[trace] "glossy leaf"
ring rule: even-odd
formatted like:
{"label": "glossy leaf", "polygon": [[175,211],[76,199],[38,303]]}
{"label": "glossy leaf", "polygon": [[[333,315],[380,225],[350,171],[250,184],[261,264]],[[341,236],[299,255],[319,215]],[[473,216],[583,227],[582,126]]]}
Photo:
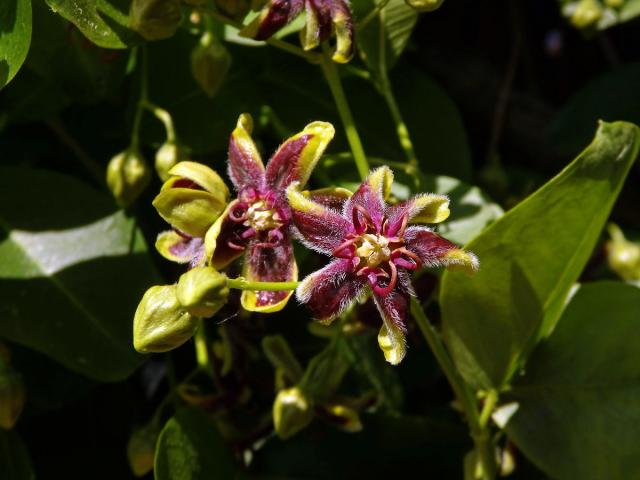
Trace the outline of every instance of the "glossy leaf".
{"label": "glossy leaf", "polygon": [[4,0],[0,5],[0,89],[3,87],[13,78],[20,68],[26,57],[30,46],[32,30],[32,21],[31,0]]}
{"label": "glossy leaf", "polygon": [[232,453],[220,435],[211,419],[200,410],[193,408],[185,408],[177,412],[167,423],[161,433],[157,445],[154,472],[156,480],[194,480],[231,479],[235,477],[235,466]]}
{"label": "glossy leaf", "polygon": [[637,333],[640,308],[640,289],[617,282],[599,282],[582,286],[570,302],[553,333],[533,353],[528,363],[525,375],[518,380],[505,401],[518,403],[518,408],[507,424],[506,431],[521,450],[535,463],[553,478],[579,478],[583,480],[594,480],[606,478],[638,478],[640,474],[640,457],[636,454],[640,436],[637,426],[640,421],[640,407],[638,400],[640,393],[640,337]]}
{"label": "glossy leaf", "polygon": [[7,431],[0,429],[0,478],[10,480],[35,480],[36,477],[28,453],[24,444],[17,432],[13,431]]}
{"label": "glossy leaf", "polygon": [[159,283],[148,257],[145,243],[133,220],[115,209],[112,199],[91,189],[73,178],[43,170],[2,168],[0,172],[0,314],[0,335],[46,354],[71,369],[93,378],[106,381],[121,379],[129,375],[142,360],[132,347],[132,320],[136,306],[146,288],[155,283]]}
{"label": "glossy leaf", "polygon": [[601,124],[591,145],[558,175],[488,228],[467,246],[480,260],[480,271],[471,278],[453,272],[444,274],[441,296],[444,335],[456,364],[466,379],[475,387],[502,386],[519,367],[519,363],[537,338],[546,334],[552,328],[560,314],[567,295],[589,258],[626,176],[638,153],[640,136],[636,125],[619,122]]}
{"label": "glossy leaf", "polygon": [[129,21],[127,11],[130,2],[109,0],[45,0],[52,10],[71,22],[90,40],[98,46],[106,48],[125,48],[135,42],[138,37],[128,27]]}

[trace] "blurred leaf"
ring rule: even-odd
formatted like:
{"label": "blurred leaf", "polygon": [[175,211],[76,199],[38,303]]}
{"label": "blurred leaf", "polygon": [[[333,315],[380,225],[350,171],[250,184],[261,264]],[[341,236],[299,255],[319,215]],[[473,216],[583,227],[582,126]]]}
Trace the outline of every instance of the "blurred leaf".
{"label": "blurred leaf", "polygon": [[73,370],[99,380],[108,381],[124,378],[135,369],[142,359],[132,348],[132,320],[136,305],[145,289],[158,280],[147,255],[145,243],[133,220],[116,211],[111,198],[96,192],[73,178],[43,170],[3,168],[0,172],[0,255],[4,260],[0,263],[0,335],[46,354]]}
{"label": "blurred leaf", "polygon": [[559,316],[568,293],[580,274],[594,247],[627,174],[637,155],[640,142],[638,128],[632,124],[619,122],[611,124],[601,123],[592,144],[557,176],[490,226],[467,246],[480,259],[480,271],[473,277],[466,277],[458,273],[446,273],[443,278],[441,300],[444,335],[457,366],[466,379],[475,387],[502,386],[519,367],[519,363],[538,338],[547,334]]}
{"label": "blurred leaf", "polygon": [[31,0],[4,0],[0,5],[0,89],[6,85],[15,75],[20,68],[26,57],[30,46],[32,30],[32,23]]}
{"label": "blurred leaf", "polygon": [[156,480],[194,480],[231,479],[235,477],[236,468],[232,453],[207,415],[197,408],[186,408],[178,411],[167,423],[161,433],[157,443],[154,473]]}
{"label": "blurred leaf", "polygon": [[619,11],[619,18],[620,22],[625,22],[631,20],[640,15],[640,0],[625,0],[623,5]]}
{"label": "blurred leaf", "polygon": [[640,84],[640,63],[631,63],[611,72],[606,73],[591,80],[581,89],[573,95],[558,114],[551,125],[549,133],[552,145],[562,154],[569,154],[577,150],[588,141],[591,135],[593,124],[598,120],[602,119],[606,121],[623,120],[640,124],[640,97],[636,89],[628,86]]}
{"label": "blurred leaf", "polygon": [[640,308],[640,289],[617,282],[599,282],[582,286],[567,307],[553,333],[533,353],[527,365],[526,373],[516,383],[508,395],[508,401],[516,401],[519,407],[505,428],[509,435],[523,452],[553,478],[577,478],[584,480],[611,478],[640,478],[640,457],[636,454],[640,436],[637,426],[640,421],[640,361],[640,337],[637,333]]}
{"label": "blurred leaf", "polygon": [[0,477],[4,480],[35,480],[36,477],[27,451],[23,442],[17,432],[0,429]]}
{"label": "blurred leaf", "polygon": [[74,24],[90,40],[100,47],[109,48],[126,48],[138,39],[137,35],[128,28],[129,22],[128,13],[124,13],[128,7],[130,2],[123,0],[45,0],[52,10]]}
{"label": "blurred leaf", "polygon": [[[374,19],[363,29],[358,32],[358,52],[371,71],[376,72],[382,69],[388,70],[393,66],[406,47],[417,21],[418,13],[402,0],[389,0],[386,6],[382,8],[378,16]],[[362,18],[375,6],[371,1],[365,2],[359,1],[353,6],[357,17]],[[379,4],[383,0],[377,0],[375,4]]]}

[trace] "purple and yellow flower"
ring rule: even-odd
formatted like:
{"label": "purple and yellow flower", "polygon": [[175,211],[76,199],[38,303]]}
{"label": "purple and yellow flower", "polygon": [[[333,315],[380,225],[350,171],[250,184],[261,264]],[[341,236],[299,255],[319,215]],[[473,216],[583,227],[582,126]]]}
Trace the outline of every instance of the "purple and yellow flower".
{"label": "purple and yellow flower", "polygon": [[[287,187],[293,182],[304,185],[334,134],[333,125],[323,122],[312,122],[300,132],[288,139],[279,147],[265,167],[250,134],[253,128],[251,116],[245,114],[240,116],[237,125],[230,138],[228,172],[238,194],[206,234],[205,247],[211,266],[219,270],[225,267],[236,258],[244,256],[243,276],[250,281],[284,282],[297,280],[298,272],[293,252],[290,229],[291,213],[285,194]],[[291,291],[254,291],[244,290],[240,299],[244,308],[251,311],[274,312],[282,309],[291,295]]]}
{"label": "purple and yellow flower", "polygon": [[398,364],[406,353],[405,335],[410,296],[414,294],[409,273],[423,267],[456,267],[472,272],[478,268],[478,261],[474,255],[461,249],[425,226],[410,225],[414,223],[439,223],[449,216],[449,200],[445,195],[421,194],[409,200],[389,207],[385,202],[390,192],[393,175],[389,167],[380,167],[371,173],[354,194],[344,204],[341,211],[315,201],[300,191],[300,184],[292,183],[287,190],[296,235],[307,247],[334,258],[328,265],[306,277],[295,292],[298,300],[308,306],[318,321],[329,323],[341,314],[357,299],[363,299],[371,293],[383,320],[378,340],[388,362]]}
{"label": "purple and yellow flower", "polygon": [[346,0],[269,0],[255,20],[242,30],[242,35],[259,40],[266,40],[286,25],[293,21],[304,9],[306,13],[306,23],[301,33],[301,42],[305,50],[310,50],[319,46],[323,41],[328,40],[334,31],[336,38],[336,46],[332,59],[339,63],[346,63],[352,58],[354,51],[354,31],[352,15],[350,7]]}

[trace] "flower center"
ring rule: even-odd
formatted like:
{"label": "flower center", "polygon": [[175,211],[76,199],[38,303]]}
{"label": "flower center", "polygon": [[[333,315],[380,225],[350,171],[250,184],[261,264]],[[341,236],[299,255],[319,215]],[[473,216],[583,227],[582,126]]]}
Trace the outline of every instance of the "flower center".
{"label": "flower center", "polygon": [[282,219],[276,209],[269,207],[264,200],[260,200],[253,203],[248,207],[246,214],[246,219],[242,224],[257,231],[262,231],[274,229],[281,227],[283,224]]}
{"label": "flower center", "polygon": [[389,239],[384,236],[376,234],[363,234],[355,243],[356,249],[355,253],[361,260],[361,265],[365,265],[371,268],[378,267],[380,264],[389,260],[391,254],[391,250],[389,247]]}

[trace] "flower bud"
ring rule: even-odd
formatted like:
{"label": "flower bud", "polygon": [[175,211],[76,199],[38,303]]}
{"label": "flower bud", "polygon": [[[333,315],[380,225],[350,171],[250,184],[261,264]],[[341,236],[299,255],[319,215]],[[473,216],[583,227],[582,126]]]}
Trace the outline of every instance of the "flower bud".
{"label": "flower bud", "polygon": [[26,397],[22,376],[11,367],[3,364],[0,368],[0,428],[7,429],[11,429],[17,421],[22,411]]}
{"label": "flower bud", "polygon": [[126,207],[132,204],[146,188],[150,180],[150,171],[145,160],[137,149],[130,148],[113,157],[108,164],[106,181],[108,186],[119,205],[123,207]]}
{"label": "flower bud", "polygon": [[213,268],[208,267],[196,267],[183,274],[180,278],[177,287],[177,298],[181,305],[192,315],[205,318],[213,316],[216,313],[226,304],[229,294],[229,289],[227,285],[227,278],[225,274],[219,272]]}
{"label": "flower bud", "polygon": [[134,322],[133,340],[135,349],[142,353],[156,353],[165,352],[177,348],[193,336],[198,326],[198,320],[190,315],[182,306],[177,299],[175,285],[152,286],[144,295],[135,313]]}
{"label": "flower bud", "polygon": [[231,56],[227,49],[220,43],[215,38],[211,33],[206,32],[201,38],[198,44],[191,52],[191,68],[192,74],[195,80],[205,93],[210,97],[214,97],[223,83],[231,65]]}
{"label": "flower bud", "polygon": [[578,28],[586,28],[591,26],[597,22],[602,16],[602,8],[596,0],[580,0],[573,10],[570,16],[570,20],[573,25]]}
{"label": "flower bud", "polygon": [[155,168],[158,175],[163,182],[168,180],[170,177],[169,171],[179,162],[186,159],[184,150],[177,142],[171,141],[166,141],[157,151],[155,157]]}
{"label": "flower bud", "polygon": [[154,423],[135,430],[130,437],[127,446],[127,456],[130,467],[133,473],[137,477],[142,477],[154,469],[155,447],[159,432],[157,427]]}
{"label": "flower bud", "polygon": [[180,0],[133,0],[130,9],[130,27],[145,39],[150,41],[168,38],[174,35],[179,25],[181,18]]}
{"label": "flower bud", "polygon": [[636,281],[640,280],[640,244],[632,242],[626,239],[620,228],[614,224],[610,224],[607,228],[612,239],[606,243],[608,266],[623,279],[627,281]]}
{"label": "flower bud", "polygon": [[412,8],[417,11],[424,12],[429,12],[437,10],[442,4],[444,0],[405,0],[405,3]]}
{"label": "flower bud", "polygon": [[313,404],[299,387],[295,387],[285,390],[281,390],[276,397],[273,407],[273,417],[275,430],[280,438],[286,439],[291,437],[306,427],[312,420],[314,416]]}

